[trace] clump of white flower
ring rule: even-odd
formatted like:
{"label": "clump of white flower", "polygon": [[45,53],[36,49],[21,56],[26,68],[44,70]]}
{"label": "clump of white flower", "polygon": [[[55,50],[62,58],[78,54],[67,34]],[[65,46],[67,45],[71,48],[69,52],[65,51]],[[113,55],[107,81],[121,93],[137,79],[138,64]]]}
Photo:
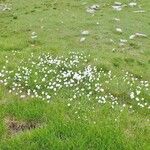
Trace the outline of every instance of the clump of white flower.
{"label": "clump of white flower", "polygon": [[[144,96],[143,92],[149,90],[149,81],[142,81],[135,77],[134,75],[127,72],[121,77],[113,74],[112,70],[105,71],[101,68],[98,69],[96,66],[90,65],[87,63],[88,57],[83,54],[73,52],[67,57],[59,56],[55,57],[51,56],[49,53],[45,54],[44,53],[39,56],[34,58],[33,52],[27,62],[21,61],[17,68],[15,68],[12,70],[7,69],[6,65],[1,68],[0,73],[0,83],[8,87],[9,93],[13,93],[19,96],[23,99],[28,97],[40,99],[49,103],[54,100],[56,96],[60,96],[62,91],[65,93],[65,98],[67,102],[67,106],[71,108],[76,108],[75,115],[82,108],[81,105],[83,103],[87,103],[91,104],[91,102],[95,104],[104,105],[110,105],[113,110],[116,106],[120,106],[122,112],[124,108],[132,109],[136,106],[143,108],[149,108],[149,104]],[[127,90],[125,92],[126,96],[130,101],[129,108],[127,102],[123,99],[122,95],[119,95],[115,90],[113,91],[111,90],[112,84],[115,80],[116,89],[122,91],[121,87],[118,85],[124,84],[127,86]],[[91,110],[94,111],[95,107],[91,106]],[[116,81],[119,77],[121,80],[120,82]],[[5,58],[8,59],[8,57]]]}
{"label": "clump of white flower", "polygon": [[131,92],[130,94],[130,98],[133,99],[135,98],[134,92]]}

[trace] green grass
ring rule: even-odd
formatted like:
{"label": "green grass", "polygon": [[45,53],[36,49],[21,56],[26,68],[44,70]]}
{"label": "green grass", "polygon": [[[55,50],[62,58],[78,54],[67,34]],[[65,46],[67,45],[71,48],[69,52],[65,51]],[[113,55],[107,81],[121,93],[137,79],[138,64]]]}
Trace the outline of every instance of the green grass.
{"label": "green grass", "polygon": [[[0,3],[12,4],[10,11],[0,12],[0,71],[5,64],[6,56],[9,58],[8,70],[16,69],[21,60],[27,61],[32,52],[35,60],[42,53],[49,53],[54,56],[68,56],[69,52],[78,52],[87,55],[91,55],[88,59],[88,64],[94,65],[99,69],[102,67],[106,72],[112,70],[113,74],[117,76],[117,79],[112,81],[109,89],[113,94],[118,96],[129,105],[131,100],[127,98],[128,86],[124,85],[121,79],[124,75],[123,70],[131,73],[141,80],[146,80],[150,82],[150,22],[149,18],[150,14],[149,10],[150,6],[149,0],[143,0],[138,2],[146,12],[144,13],[134,13],[133,10],[139,10],[138,7],[132,8],[126,7],[120,12],[113,11],[112,7],[114,0],[63,0],[65,1],[57,0],[0,0]],[[66,150],[86,150],[146,150],[150,149],[149,140],[150,142],[149,133],[150,131],[148,117],[149,119],[149,110],[141,109],[136,107],[135,112],[131,113],[130,109],[126,108],[121,113],[119,106],[112,109],[109,105],[101,106],[95,102],[91,103],[86,103],[83,97],[69,107],[67,105],[67,96],[73,94],[65,89],[61,91],[57,97],[50,103],[35,98],[33,99],[29,98],[23,99],[13,93],[8,92],[9,88],[0,84],[0,150],[18,150],[22,149],[27,150],[39,150],[43,149]],[[34,129],[16,133],[17,134],[11,134],[5,121],[7,117],[14,118],[21,122],[34,122],[41,126]],[[95,3],[100,5],[100,10],[96,11],[94,16],[86,12],[86,8]],[[129,40],[129,36],[137,32],[144,33],[149,37],[145,38],[137,38],[133,40]],[[86,40],[82,43],[80,41],[82,30],[89,30],[90,34],[86,36]],[[119,39],[127,39],[128,41],[126,45],[122,47],[119,46]],[[149,89],[147,93],[143,93],[143,97],[150,103]],[[31,32],[36,32],[38,37],[34,41],[31,37]],[[115,28],[120,27],[123,31],[122,35],[115,32]],[[120,2],[129,4],[130,0],[120,0]],[[120,22],[115,22],[112,18],[120,18]],[[16,55],[12,55],[12,51],[17,51]],[[81,102],[80,109],[78,109],[78,102]],[[110,39],[114,39],[115,43],[110,42]],[[119,87],[115,84],[119,82]],[[99,25],[95,24],[99,21]],[[116,50],[112,51],[114,47]],[[74,113],[78,111],[78,114]]]}

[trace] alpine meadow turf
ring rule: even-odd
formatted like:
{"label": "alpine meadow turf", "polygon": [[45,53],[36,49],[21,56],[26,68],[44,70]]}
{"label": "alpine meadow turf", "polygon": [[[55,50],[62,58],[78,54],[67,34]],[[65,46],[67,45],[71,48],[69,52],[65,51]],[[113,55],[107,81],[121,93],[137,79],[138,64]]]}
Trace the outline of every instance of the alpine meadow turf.
{"label": "alpine meadow turf", "polygon": [[85,150],[150,150],[149,126],[150,120],[150,33],[150,0],[144,0],[113,0],[0,0],[0,150]]}

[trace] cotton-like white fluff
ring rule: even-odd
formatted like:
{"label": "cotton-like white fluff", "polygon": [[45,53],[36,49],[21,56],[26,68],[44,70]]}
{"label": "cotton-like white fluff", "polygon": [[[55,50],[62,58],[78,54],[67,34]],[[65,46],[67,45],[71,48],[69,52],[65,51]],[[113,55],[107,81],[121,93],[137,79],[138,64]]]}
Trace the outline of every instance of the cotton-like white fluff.
{"label": "cotton-like white fluff", "polygon": [[136,94],[139,95],[141,92],[142,91],[136,90]]}
{"label": "cotton-like white fluff", "polygon": [[130,94],[130,98],[133,99],[135,98],[135,96],[134,92],[131,92]]}
{"label": "cotton-like white fluff", "polygon": [[78,81],[82,79],[82,76],[80,74],[76,73],[73,75],[73,79],[79,80]]}
{"label": "cotton-like white fluff", "polygon": [[92,76],[92,70],[91,66],[87,66],[89,67],[86,67],[83,73],[84,77],[88,76],[88,77]]}
{"label": "cotton-like white fluff", "polygon": [[[36,61],[32,61],[33,54],[32,53],[28,63],[21,63],[19,67],[14,70],[10,71],[7,70],[7,67],[4,66],[2,70],[0,70],[0,82],[4,85],[9,85],[9,92],[18,95],[22,98],[28,97],[41,99],[42,100],[46,100],[48,104],[52,98],[58,95],[61,89],[65,90],[69,90],[69,98],[68,96],[69,104],[67,101],[68,106],[73,106],[73,102],[79,100],[79,106],[81,102],[80,100],[84,97],[88,101],[96,100],[100,105],[104,105],[106,103],[111,105],[111,108],[115,108],[116,105],[121,105],[121,112],[125,106],[129,106],[125,102],[122,104],[123,100],[119,97],[115,96],[109,92],[112,83],[114,79],[118,87],[118,82],[116,82],[117,76],[112,74],[111,70],[105,71],[101,68],[96,68],[98,67],[89,64],[87,57],[82,54],[78,54],[74,52],[71,56],[66,58],[62,56],[58,57],[53,57],[48,54],[44,54],[40,55]],[[148,103],[145,98],[141,97],[143,91],[147,89],[149,90],[149,82],[147,81],[140,80],[133,75],[128,72],[126,72],[122,78],[118,78],[123,80],[120,82],[124,82],[128,88],[126,94],[130,93],[129,94],[130,99],[134,99],[134,103],[141,108],[148,108]],[[120,42],[128,42],[124,39],[120,39]],[[134,87],[138,82],[138,86]],[[130,105],[130,109],[133,107]]]}

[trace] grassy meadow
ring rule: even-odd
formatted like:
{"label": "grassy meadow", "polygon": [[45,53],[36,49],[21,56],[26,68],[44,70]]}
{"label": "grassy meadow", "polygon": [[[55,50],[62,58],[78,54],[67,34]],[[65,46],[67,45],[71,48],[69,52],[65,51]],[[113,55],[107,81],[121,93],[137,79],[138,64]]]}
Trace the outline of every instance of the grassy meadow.
{"label": "grassy meadow", "polygon": [[[120,3],[115,3],[115,0],[0,0],[0,150],[101,150],[150,150],[150,125],[149,127],[150,119],[150,89],[149,85],[150,81],[150,0],[119,0]],[[91,8],[94,4],[99,6]],[[112,6],[121,10],[115,10]],[[93,11],[91,14],[88,10]]]}

